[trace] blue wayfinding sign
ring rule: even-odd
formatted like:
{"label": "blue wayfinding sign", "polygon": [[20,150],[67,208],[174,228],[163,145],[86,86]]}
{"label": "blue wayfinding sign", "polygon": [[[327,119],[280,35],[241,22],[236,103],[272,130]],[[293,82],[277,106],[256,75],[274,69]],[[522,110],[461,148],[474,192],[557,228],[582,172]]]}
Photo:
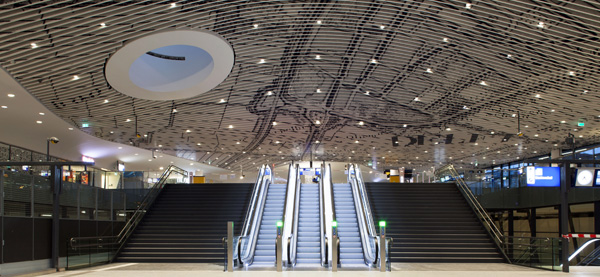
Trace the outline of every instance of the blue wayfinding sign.
{"label": "blue wayfinding sign", "polygon": [[560,187],[560,167],[540,167],[528,166],[526,172],[526,178],[527,186],[536,187]]}

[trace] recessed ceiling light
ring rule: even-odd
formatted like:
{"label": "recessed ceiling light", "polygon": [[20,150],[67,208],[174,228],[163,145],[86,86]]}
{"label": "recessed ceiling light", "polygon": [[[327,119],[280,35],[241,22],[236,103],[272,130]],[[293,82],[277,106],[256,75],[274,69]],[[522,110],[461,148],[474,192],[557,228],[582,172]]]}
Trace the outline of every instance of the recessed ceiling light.
{"label": "recessed ceiling light", "polygon": [[275,141],[276,144],[279,144],[281,142],[279,141]]}
{"label": "recessed ceiling light", "polygon": [[526,125],[523,127],[527,128],[530,126]]}
{"label": "recessed ceiling light", "polygon": [[358,139],[357,141],[356,139],[355,143],[359,143]]}
{"label": "recessed ceiling light", "polygon": [[126,122],[131,122],[131,119],[126,119]]}
{"label": "recessed ceiling light", "polygon": [[380,29],[384,30],[382,29],[385,29],[385,27],[386,26],[382,25],[381,24]]}
{"label": "recessed ceiling light", "polygon": [[253,29],[257,29],[259,26],[259,24],[253,24]]}
{"label": "recessed ceiling light", "polygon": [[318,144],[321,142],[317,140],[317,141],[314,142]]}
{"label": "recessed ceiling light", "polygon": [[318,93],[321,93],[321,90],[320,89],[316,89],[317,94]]}
{"label": "recessed ceiling light", "polygon": [[73,131],[74,129],[75,128],[69,127],[68,130]]}
{"label": "recessed ceiling light", "polygon": [[318,125],[322,123],[318,120],[316,120],[315,124]]}
{"label": "recessed ceiling light", "polygon": [[407,125],[408,124],[403,124],[403,128],[404,126],[406,129]]}
{"label": "recessed ceiling light", "polygon": [[363,126],[364,124],[364,122],[363,121],[359,121],[358,124],[359,125]]}
{"label": "recessed ceiling light", "polygon": [[192,132],[192,131],[188,129],[187,128],[186,133],[188,133]]}
{"label": "recessed ceiling light", "polygon": [[515,117],[517,116],[517,114],[513,114],[510,116]]}
{"label": "recessed ceiling light", "polygon": [[32,49],[38,48],[38,45],[36,43],[32,43],[30,44]]}
{"label": "recessed ceiling light", "polygon": [[586,94],[588,93],[588,90],[582,90],[584,91],[581,93]]}
{"label": "recessed ceiling light", "polygon": [[42,116],[46,114],[42,112],[40,112],[39,115],[43,115]]}
{"label": "recessed ceiling light", "polygon": [[545,28],[545,26],[546,26],[544,22],[538,22],[537,27],[540,28]]}
{"label": "recessed ceiling light", "polygon": [[451,131],[451,128],[446,128],[446,131]]}
{"label": "recessed ceiling light", "polygon": [[226,100],[224,99],[220,99],[219,103],[226,103]]}
{"label": "recessed ceiling light", "polygon": [[320,55],[316,55],[315,58],[316,59],[318,60],[322,58],[321,57]]}
{"label": "recessed ceiling light", "polygon": [[478,145],[478,143],[474,143],[474,145]]}
{"label": "recessed ceiling light", "polygon": [[177,113],[177,109],[174,108],[172,111],[172,113]]}
{"label": "recessed ceiling light", "polygon": [[241,143],[239,141],[235,143],[238,145]]}
{"label": "recessed ceiling light", "polygon": [[507,54],[506,57],[508,59],[512,59],[513,56],[511,54]]}
{"label": "recessed ceiling light", "polygon": [[122,147],[118,147],[118,149],[122,149]]}
{"label": "recessed ceiling light", "polygon": [[158,145],[158,147],[163,147],[163,145]]}
{"label": "recessed ceiling light", "polygon": [[77,75],[73,75],[72,80],[78,80],[81,78]]}
{"label": "recessed ceiling light", "polygon": [[44,122],[37,120],[39,121],[36,121],[37,124],[42,124]]}
{"label": "recessed ceiling light", "polygon": [[6,109],[8,107],[6,106],[1,106],[1,108]]}
{"label": "recessed ceiling light", "polygon": [[542,96],[540,94],[536,94],[535,96],[536,98],[540,98]]}
{"label": "recessed ceiling light", "polygon": [[432,69],[431,68],[427,68],[426,71],[426,73],[433,73]]}
{"label": "recessed ceiling light", "polygon": [[551,112],[555,112],[554,108],[553,110],[552,108]]}
{"label": "recessed ceiling light", "polygon": [[233,127],[234,129],[233,125],[229,125],[228,128],[232,129]]}
{"label": "recessed ceiling light", "polygon": [[278,125],[277,124],[277,122],[273,121],[272,124],[274,126]]}
{"label": "recessed ceiling light", "polygon": [[365,95],[369,95],[370,93],[371,92],[367,91],[366,90]]}
{"label": "recessed ceiling light", "polygon": [[584,135],[579,135],[579,138],[582,138],[583,136]]}
{"label": "recessed ceiling light", "polygon": [[573,71],[569,71],[569,75],[571,76],[575,76],[577,74]]}
{"label": "recessed ceiling light", "polygon": [[264,59],[260,59],[258,63],[260,64],[265,63],[266,63],[266,60]]}
{"label": "recessed ceiling light", "polygon": [[170,8],[174,8],[178,6],[177,5],[176,3],[171,3],[170,6]]}
{"label": "recessed ceiling light", "polygon": [[[273,93],[272,91],[267,91],[267,96],[271,96]],[[223,100],[224,100],[224,99],[223,98]]]}
{"label": "recessed ceiling light", "polygon": [[560,123],[566,123],[566,121],[562,120],[564,121],[560,121]]}
{"label": "recessed ceiling light", "polygon": [[488,85],[487,82],[483,81],[482,82],[481,80],[480,85],[487,86]]}
{"label": "recessed ceiling light", "polygon": [[100,23],[100,27],[102,28],[106,27],[106,24],[104,23]]}
{"label": "recessed ceiling light", "polygon": [[110,100],[106,99],[102,102],[105,103],[109,103],[109,101]]}
{"label": "recessed ceiling light", "polygon": [[412,100],[415,101],[420,101],[419,97],[416,97]]}
{"label": "recessed ceiling light", "polygon": [[491,130],[490,134],[494,134],[496,132],[492,131]]}
{"label": "recessed ceiling light", "polygon": [[465,6],[466,9],[471,9],[472,8],[472,4],[470,3],[466,3]]}
{"label": "recessed ceiling light", "polygon": [[443,42],[447,43],[448,41],[449,43],[449,39],[447,38],[443,38]]}
{"label": "recessed ceiling light", "polygon": [[370,63],[375,64],[379,63],[378,62],[376,59],[372,59],[371,58]]}
{"label": "recessed ceiling light", "polygon": [[197,143],[198,147],[199,146],[203,145],[201,143]]}
{"label": "recessed ceiling light", "polygon": [[7,96],[11,98],[15,97],[15,95],[13,94],[7,94]]}

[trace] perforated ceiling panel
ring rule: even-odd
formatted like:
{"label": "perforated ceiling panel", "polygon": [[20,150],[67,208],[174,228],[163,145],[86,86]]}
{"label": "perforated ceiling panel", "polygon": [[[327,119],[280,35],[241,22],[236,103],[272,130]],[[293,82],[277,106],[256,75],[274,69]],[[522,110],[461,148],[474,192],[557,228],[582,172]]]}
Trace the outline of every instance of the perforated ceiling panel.
{"label": "perforated ceiling panel", "polygon": [[[569,132],[575,134],[578,145],[598,143],[599,89],[599,3],[595,1],[429,1],[420,1],[162,1],[10,1],[0,5],[0,64],[45,105],[65,120],[97,137],[167,153],[226,168],[251,168],[261,163],[280,164],[286,161],[304,159],[374,163],[380,167],[404,166],[424,168],[450,162],[463,166],[484,166],[547,153],[554,147],[567,147],[562,143]],[[135,99],[115,91],[105,80],[103,71],[107,59],[128,41],[156,32],[174,29],[202,29],[218,33],[232,45],[236,55],[234,68],[225,81],[208,93],[190,99],[171,101],[155,101]]]}

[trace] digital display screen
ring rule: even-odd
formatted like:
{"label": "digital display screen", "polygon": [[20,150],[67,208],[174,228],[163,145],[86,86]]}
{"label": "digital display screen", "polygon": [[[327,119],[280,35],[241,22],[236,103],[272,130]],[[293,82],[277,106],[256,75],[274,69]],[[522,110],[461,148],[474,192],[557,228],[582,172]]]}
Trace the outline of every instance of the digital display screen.
{"label": "digital display screen", "polygon": [[528,166],[526,172],[526,176],[527,186],[536,187],[560,187],[560,167],[540,167]]}
{"label": "digital display screen", "polygon": [[596,169],[595,172],[595,179],[594,186],[600,186],[600,169]]}

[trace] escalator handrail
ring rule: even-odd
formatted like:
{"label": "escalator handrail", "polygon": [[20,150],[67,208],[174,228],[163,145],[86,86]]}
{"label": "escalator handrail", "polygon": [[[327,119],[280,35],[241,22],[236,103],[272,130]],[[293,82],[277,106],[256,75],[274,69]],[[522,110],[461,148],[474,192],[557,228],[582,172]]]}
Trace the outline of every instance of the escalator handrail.
{"label": "escalator handrail", "polygon": [[297,164],[296,177],[296,186],[294,198],[293,215],[292,228],[291,226],[292,231],[290,236],[291,240],[290,251],[289,255],[290,259],[288,262],[292,265],[296,265],[297,255],[297,243],[299,214],[299,210],[301,186],[301,182],[299,172],[298,166]]}
{"label": "escalator handrail", "polygon": [[369,199],[366,190],[366,186],[365,186],[363,181],[362,174],[358,165],[355,165],[355,172],[361,194],[361,198],[364,204],[364,208],[368,219],[367,223],[369,224],[369,235],[373,236],[377,236],[376,226],[375,225]]}
{"label": "escalator handrail", "polygon": [[262,181],[264,175],[265,165],[262,165],[259,171],[256,182],[255,183],[253,189],[250,203],[249,203],[244,222],[243,228],[241,234],[242,237],[247,236],[248,230],[249,232],[249,227],[252,221],[251,215],[255,208],[257,199],[256,198],[260,189],[260,185]]}
{"label": "escalator handrail", "polygon": [[335,207],[334,203],[335,203],[334,199],[333,186],[332,176],[331,169],[331,164],[328,164],[328,173],[330,189],[330,197],[332,212],[332,221],[336,221],[336,214]]}
{"label": "escalator handrail", "polygon": [[325,170],[324,163],[321,163],[321,177],[319,180],[319,200],[320,232],[320,244],[321,266],[325,265],[327,260],[326,242],[325,221],[325,215],[324,192],[324,178],[322,178]]}
{"label": "escalator handrail", "polygon": [[245,252],[248,252],[240,257],[243,264],[250,264],[253,262],[254,254],[258,236],[260,224],[262,220],[263,213],[269,186],[270,186],[272,178],[272,172],[267,164],[265,168],[265,172],[269,172],[268,178],[266,173],[264,174],[261,181],[261,189],[257,199],[256,207],[253,218],[250,232],[247,237],[248,237],[248,241]]}
{"label": "escalator handrail", "polygon": [[[369,221],[365,204],[363,197],[361,195],[356,175],[356,169],[353,164],[349,164],[348,180],[351,186],[354,198],[355,206],[359,228],[363,249],[364,258],[366,264],[371,265],[375,264],[377,261],[377,247],[378,241],[377,237],[371,234],[371,232],[368,221]],[[374,250],[370,242],[375,243]]]}

